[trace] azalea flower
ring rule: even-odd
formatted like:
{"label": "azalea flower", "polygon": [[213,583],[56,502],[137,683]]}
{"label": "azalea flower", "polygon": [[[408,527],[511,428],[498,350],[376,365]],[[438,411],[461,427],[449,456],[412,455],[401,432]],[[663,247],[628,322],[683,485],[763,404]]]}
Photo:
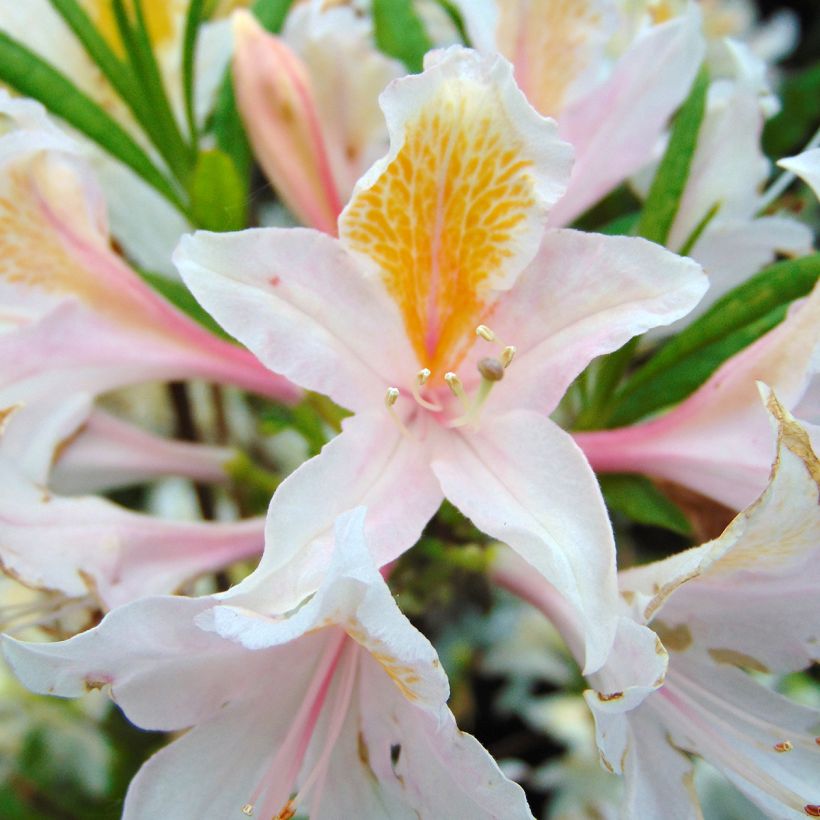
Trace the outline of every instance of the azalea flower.
{"label": "azalea flower", "polygon": [[[688,754],[701,755],[771,817],[795,818],[820,815],[817,775],[820,747],[816,737],[820,712],[787,700],[756,681],[746,671],[784,673],[805,669],[818,659],[815,590],[820,579],[820,517],[818,513],[820,467],[806,433],[767,390],[767,406],[779,429],[777,455],[771,482],[761,497],[738,516],[718,539],[658,562],[621,571],[618,579],[625,606],[612,652],[604,667],[588,679],[593,687],[584,694],[596,720],[598,743],[604,768],[626,776],[621,817],[701,817],[692,783],[693,765]],[[554,589],[536,576],[513,554],[501,553],[491,577],[521,596],[554,621],[576,658],[580,659],[579,622]],[[656,633],[655,659],[645,623]]]}
{"label": "azalea flower", "polygon": [[237,522],[204,522],[170,521],[127,510],[107,500],[91,496],[63,497],[52,493],[26,479],[9,460],[0,458],[0,533],[0,564],[6,573],[32,587],[54,591],[66,601],[84,600],[90,608],[107,610],[147,595],[175,592],[186,582],[205,574],[219,570],[237,561],[256,557],[262,552],[264,523],[259,517]]}
{"label": "azalea flower", "polygon": [[275,817],[284,820],[300,813],[315,818],[405,816],[463,818],[531,818],[522,789],[506,779],[478,741],[459,731],[447,706],[448,684],[432,646],[402,615],[375,566],[363,538],[363,509],[341,518],[336,527],[337,548],[322,587],[296,611],[281,612],[274,583],[269,588],[265,606],[252,610],[234,605],[231,592],[217,599],[148,598],[110,613],[98,627],[61,644],[25,644],[5,638],[5,653],[14,671],[31,690],[74,698],[90,688],[105,687],[131,721],[145,728],[172,731],[194,727],[149,760],[129,786],[123,818]]}
{"label": "azalea flower", "polygon": [[568,435],[547,418],[572,379],[594,358],[658,323],[672,321],[690,309],[704,291],[704,279],[697,265],[642,240],[543,230],[547,212],[563,193],[570,167],[570,148],[557,137],[554,123],[537,116],[515,86],[508,62],[455,47],[432,56],[424,73],[394,82],[381,98],[391,136],[391,151],[361,179],[339,222],[340,240],[306,229],[267,229],[234,234],[199,234],[183,240],[174,259],[191,291],[225,328],[251,348],[272,369],[356,412],[322,454],[299,469],[280,487],[269,512],[268,547],[257,577],[275,569],[291,579],[295,597],[317,586],[326,559],[328,527],[339,512],[364,502],[371,510],[368,533],[378,562],[386,563],[411,546],[445,495],[484,531],[507,542],[556,583],[584,616],[591,668],[604,661],[614,630],[614,543],[595,478]]}
{"label": "azalea flower", "polygon": [[335,235],[338,217],[357,180],[387,149],[387,135],[377,98],[387,83],[405,73],[401,65],[375,50],[370,22],[347,7],[317,8],[313,3],[296,7],[288,16],[281,38],[266,33],[249,13],[238,12],[233,16],[235,43],[233,70],[237,101],[258,161],[282,200],[303,224]]}
{"label": "azalea flower", "polygon": [[34,480],[45,483],[57,446],[75,433],[88,416],[94,397],[115,388],[144,381],[201,378],[229,383],[285,401],[295,401],[300,391],[267,371],[247,352],[214,336],[163,300],[110,247],[103,199],[76,143],[52,124],[39,104],[0,96],[0,111],[7,119],[7,130],[0,138],[0,266],[0,410],[7,424],[1,448]]}
{"label": "azalea flower", "polygon": [[615,0],[555,0],[498,2],[491,0],[457,2],[474,46],[485,53],[501,53],[514,64],[516,80],[531,103],[541,114],[556,117],[560,136],[572,144],[577,157],[566,194],[550,213],[551,226],[567,225],[650,161],[674,111],[686,97],[705,53],[700,14],[692,3],[681,16],[662,16],[658,25],[636,26],[633,34],[622,43],[624,26],[636,13]]}
{"label": "azalea flower", "polygon": [[665,415],[629,427],[575,434],[575,438],[596,470],[602,472],[637,472],[668,479],[710,497],[737,511],[749,505],[766,487],[773,451],[767,415],[759,399],[756,380],[771,385],[785,406],[806,420],[815,445],[820,439],[817,429],[816,377],[820,344],[820,286],[816,286],[811,295],[793,306],[785,320],[748,347],[726,361],[698,390]]}
{"label": "azalea flower", "polygon": [[820,466],[804,431],[769,393],[768,406],[779,426],[778,453],[771,483],[759,500],[739,515],[720,538],[662,561],[620,573],[621,592],[632,603],[637,620],[650,623],[671,655],[664,683],[637,707],[625,710],[612,706],[612,695],[586,694],[597,720],[599,745],[607,761],[626,776],[625,816],[662,816],[674,809],[679,817],[699,817],[697,801],[691,787],[692,765],[685,752],[699,754],[719,769],[739,789],[771,817],[790,818],[820,817],[820,741],[817,737],[820,712],[792,702],[761,685],[743,670],[786,672],[803,669],[819,659],[815,591],[820,580],[820,517],[817,512]]}

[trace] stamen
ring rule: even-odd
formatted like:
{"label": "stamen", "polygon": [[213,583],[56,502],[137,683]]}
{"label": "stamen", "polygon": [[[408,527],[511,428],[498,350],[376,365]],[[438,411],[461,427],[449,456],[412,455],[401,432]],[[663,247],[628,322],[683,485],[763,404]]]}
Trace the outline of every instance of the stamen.
{"label": "stamen", "polygon": [[506,346],[503,350],[501,356],[501,362],[506,369],[509,366],[513,360],[516,354],[517,350],[515,346]]}
{"label": "stamen", "polygon": [[[449,422],[447,426],[452,428],[464,426],[475,422],[495,383],[503,379],[504,375],[504,366],[501,361],[488,357],[479,361],[477,367],[482,377],[475,397],[471,404],[467,407],[463,415]],[[460,380],[458,384],[463,394]]]}
{"label": "stamen", "polygon": [[418,373],[416,379],[411,388],[413,397],[419,405],[434,412],[441,412],[442,408],[439,404],[428,401],[421,396],[419,388],[425,385],[431,375],[431,371],[427,368],[423,368]]}
{"label": "stamen", "polygon": [[246,803],[242,808],[242,813],[248,816],[253,816],[254,811],[254,807],[251,803]]}
{"label": "stamen", "polygon": [[495,333],[487,326],[483,324],[478,325],[475,331],[477,335],[489,342],[494,342],[496,339]]}
{"label": "stamen", "polygon": [[399,389],[395,387],[389,387],[386,392],[385,399],[385,405],[390,416],[399,428],[403,435],[410,437],[409,431],[405,425],[396,413],[394,407],[400,395]]}
{"label": "stamen", "polygon": [[450,371],[445,374],[444,378],[454,395],[458,398],[464,408],[465,412],[469,410],[470,403],[461,381],[455,372]]}

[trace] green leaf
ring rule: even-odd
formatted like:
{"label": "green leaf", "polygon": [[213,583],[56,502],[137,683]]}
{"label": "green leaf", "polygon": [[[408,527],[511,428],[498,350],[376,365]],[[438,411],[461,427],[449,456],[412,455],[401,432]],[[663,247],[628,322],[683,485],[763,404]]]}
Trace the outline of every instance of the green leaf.
{"label": "green leaf", "polygon": [[[218,148],[231,157],[238,173],[245,182],[247,199],[247,189],[252,159],[252,153],[236,103],[231,70],[229,66],[218,92],[212,123],[212,129]],[[280,31],[293,0],[259,0],[252,6],[252,12],[262,27],[274,34]]]}
{"label": "green leaf", "polygon": [[189,290],[179,281],[170,279],[162,275],[139,269],[139,273],[143,280],[168,301],[208,330],[221,338],[234,341],[199,304]]}
{"label": "green leaf", "polygon": [[820,121],[820,61],[798,73],[786,76],[779,85],[779,94],[782,104],[780,112],[766,123],[763,134],[763,145],[766,152],[771,158],[778,159],[800,152]]}
{"label": "green leaf", "polygon": [[455,4],[449,0],[435,0],[447,15],[453,24],[463,44],[469,47],[472,45],[464,22],[463,16]]}
{"label": "green leaf", "polygon": [[616,407],[607,420],[609,426],[621,426],[629,424],[654,412],[683,400],[699,387],[728,359],[741,351],[777,325],[785,316],[788,305],[780,305],[762,317],[702,347],[694,354],[666,368],[650,381],[635,389],[626,396],[616,398]]}
{"label": "green leaf", "polygon": [[[728,335],[764,318],[777,308],[807,294],[820,277],[820,253],[801,258],[774,263],[715,302],[710,309],[662,347],[645,365],[634,373],[623,386],[616,399],[620,403],[637,391],[655,383],[656,379],[684,360],[693,362],[696,353],[715,344]],[[636,405],[631,411],[619,410],[612,418],[635,417]],[[717,348],[713,348],[712,359]],[[645,392],[651,393],[651,387]]]}
{"label": "green leaf", "polygon": [[668,146],[653,180],[638,223],[637,232],[642,237],[665,245],[678,210],[687,182],[701,124],[703,119],[709,82],[708,72],[702,68],[696,78],[689,96],[676,115],[672,126]]}
{"label": "green leaf", "polygon": [[186,214],[186,208],[175,187],[154,165],[146,154],[120,125],[62,74],[41,58],[4,33],[0,31],[0,78],[22,94],[38,100],[53,113],[90,138],[116,159],[125,164],[155,189],[182,213]]}
{"label": "green leaf", "polygon": [[422,71],[424,55],[433,45],[411,0],[373,0],[372,11],[376,44],[386,54],[401,60],[412,74]]}
{"label": "green leaf", "polygon": [[662,527],[685,536],[692,535],[691,526],[681,510],[655,487],[649,479],[641,476],[622,474],[599,475],[602,492],[609,508],[641,524]]}
{"label": "green leaf", "polygon": [[247,205],[246,188],[238,173],[231,157],[218,149],[201,152],[194,172],[190,189],[192,214],[196,224],[205,229],[215,231],[225,231],[240,230],[245,227],[247,219]]}
{"label": "green leaf", "polygon": [[205,11],[205,0],[190,0],[185,26],[182,51],[183,90],[186,116],[192,148],[196,151],[198,140],[198,131],[196,121],[194,101],[195,75],[195,53],[199,30]]}
{"label": "green leaf", "polygon": [[[168,98],[161,73],[155,57],[142,6],[142,0],[134,0],[127,8],[124,0],[112,0],[112,6],[119,33],[135,75],[139,81],[152,117],[157,136],[156,146],[175,176],[183,185],[187,183],[194,160],[192,151],[183,138]],[[131,20],[129,12],[132,5],[135,13],[135,21]]]}
{"label": "green leaf", "polygon": [[118,95],[129,108],[142,129],[162,155],[164,149],[162,131],[157,126],[157,122],[143,92],[139,81],[128,64],[124,62],[113,52],[108,43],[93,24],[85,11],[76,0],[50,0],[51,5],[60,15],[73,32],[89,56],[99,68]]}

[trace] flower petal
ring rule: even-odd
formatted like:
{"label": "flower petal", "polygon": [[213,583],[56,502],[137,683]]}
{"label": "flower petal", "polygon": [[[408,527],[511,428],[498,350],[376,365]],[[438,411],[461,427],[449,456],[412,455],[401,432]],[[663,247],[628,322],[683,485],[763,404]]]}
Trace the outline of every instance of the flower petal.
{"label": "flower petal", "polygon": [[566,194],[549,214],[549,225],[566,226],[619,183],[647,163],[672,114],[686,96],[704,55],[704,43],[700,28],[700,14],[693,6],[687,14],[652,28],[638,38],[617,64],[608,80],[561,113],[558,132],[576,148],[576,160]]}
{"label": "flower petal", "polygon": [[506,371],[504,381],[494,391],[490,400],[494,407],[526,407],[550,413],[572,381],[595,356],[615,350],[632,337],[656,325],[669,323],[692,309],[706,289],[707,281],[698,265],[641,239],[607,236],[562,230],[546,232],[538,254],[511,291],[503,295],[488,322],[501,340],[516,347],[516,358]]}
{"label": "flower petal", "polygon": [[793,306],[785,320],[754,343],[728,360],[694,393],[674,409],[658,419],[626,428],[577,434],[575,438],[596,470],[611,472],[642,472],[674,481],[738,510],[753,502],[766,486],[774,448],[766,413],[761,404],[756,382],[761,381],[773,388],[785,408],[793,408],[800,401],[817,369],[820,338],[820,286],[816,286],[811,295]]}
{"label": "flower petal", "polygon": [[820,497],[820,464],[811,450],[806,433],[770,397],[770,407],[781,416],[778,455],[771,482],[759,500],[743,511],[717,540],[674,557],[620,574],[621,589],[642,593],[645,618],[657,618],[663,626],[657,626],[662,638],[668,633],[670,647],[685,651],[691,646],[707,651],[718,662],[737,663],[762,671],[789,672],[805,668],[820,658],[816,629],[816,604],[814,592],[820,582],[820,517],[816,511]]}
{"label": "flower petal", "polygon": [[272,578],[278,588],[277,597],[285,608],[296,605],[303,596],[317,590],[326,571],[333,549],[333,526],[338,515],[356,506],[365,505],[370,511],[366,521],[367,538],[376,564],[381,566],[394,559],[416,542],[423,528],[441,503],[442,495],[437,481],[430,469],[430,438],[435,432],[419,424],[410,428],[417,439],[407,439],[383,409],[380,413],[360,414],[344,420],[342,433],[328,443],[319,455],[304,464],[286,479],[275,493],[268,512],[265,553],[257,570],[235,589],[236,593],[263,594],[264,587]]}
{"label": "flower petal", "polygon": [[0,469],[3,491],[0,495],[0,522],[3,534],[0,557],[6,570],[31,585],[57,590],[75,598],[96,592],[106,607],[110,608],[146,595],[173,592],[185,581],[261,552],[263,523],[258,518],[236,523],[198,523],[166,521],[131,512],[98,497],[66,498],[52,495],[27,481],[3,459]]}
{"label": "flower petal", "polygon": [[614,568],[615,545],[606,512],[595,477],[567,434],[544,416],[530,411],[518,410],[499,416],[484,416],[480,430],[451,436],[436,454],[433,467],[447,497],[484,532],[509,544],[550,581],[577,613],[585,643],[585,667],[592,672],[605,662],[615,635],[618,603]]}
{"label": "flower petal", "polygon": [[777,163],[779,166],[795,174],[805,181],[820,199],[820,148],[815,148],[804,152],[794,157],[782,159]]}
{"label": "flower petal", "polygon": [[488,288],[508,288],[538,248],[547,210],[563,192],[571,160],[571,148],[557,138],[555,124],[538,116],[515,86],[510,64],[498,56],[482,58],[476,52],[456,47],[429,56],[425,73],[398,80],[388,87],[381,99],[391,138],[391,151],[358,182],[352,198],[340,217],[339,232],[346,245],[367,259],[399,307],[420,367],[427,367],[439,376],[454,369],[474,339],[474,330],[489,302]]}
{"label": "flower petal", "polygon": [[220,482],[226,479],[225,465],[235,453],[229,447],[218,447],[168,439],[152,434],[97,409],[79,430],[62,443],[50,479],[50,486],[59,494],[74,494],[93,493],[145,482],[160,476],[181,476],[204,482]]}
{"label": "flower petal", "polygon": [[231,234],[198,233],[191,237],[183,237],[174,258],[182,276],[196,297],[227,331],[247,345],[266,366],[293,379],[296,384],[327,394],[341,405],[359,411],[383,406],[386,387],[405,381],[417,370],[401,329],[401,318],[380,284],[365,277],[357,263],[336,240],[315,231],[303,229],[260,229]]}

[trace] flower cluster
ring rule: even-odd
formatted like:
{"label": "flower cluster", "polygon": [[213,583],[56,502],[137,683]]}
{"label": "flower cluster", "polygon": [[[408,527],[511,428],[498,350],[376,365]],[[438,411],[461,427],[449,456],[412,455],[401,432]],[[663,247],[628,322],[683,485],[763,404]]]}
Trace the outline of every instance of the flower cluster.
{"label": "flower cluster", "polygon": [[[531,818],[549,792],[549,817],[695,818],[703,814],[694,776],[705,760],[770,818],[820,817],[820,705],[810,667],[820,659],[820,406],[820,262],[811,225],[820,212],[820,150],[781,88],[807,77],[774,68],[798,44],[798,18],[784,11],[761,23],[746,0],[496,0],[255,3],[197,0],[32,0],[0,7],[0,401],[0,624],[7,667],[29,691],[86,702],[69,714],[97,735],[133,732],[94,690],[103,690],[133,726],[168,734],[164,747],[141,745],[122,809],[124,819]],[[0,771],[0,815],[39,799],[68,817],[91,817],[93,800],[119,799],[104,777],[70,810],[13,762]],[[456,725],[467,723],[490,748],[505,709],[541,750],[545,733],[570,747],[565,754],[487,748]],[[463,703],[493,675],[506,681],[501,697],[481,708]],[[13,737],[50,736],[49,729],[23,718]],[[452,642],[466,643],[471,663],[459,663]],[[10,701],[33,702],[10,683]]]}

